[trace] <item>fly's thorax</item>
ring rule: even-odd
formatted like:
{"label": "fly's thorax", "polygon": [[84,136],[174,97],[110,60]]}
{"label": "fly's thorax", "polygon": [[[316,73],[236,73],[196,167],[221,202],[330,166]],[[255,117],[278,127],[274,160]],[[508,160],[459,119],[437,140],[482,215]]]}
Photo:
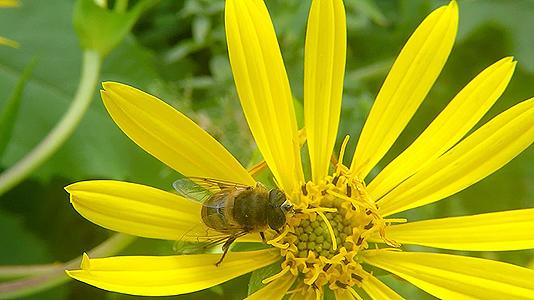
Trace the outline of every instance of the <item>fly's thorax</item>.
{"label": "fly's thorax", "polygon": [[260,231],[265,230],[268,224],[267,217],[269,206],[268,192],[262,188],[253,188],[251,189],[243,190],[235,196],[233,203],[232,216],[232,220],[248,231]]}

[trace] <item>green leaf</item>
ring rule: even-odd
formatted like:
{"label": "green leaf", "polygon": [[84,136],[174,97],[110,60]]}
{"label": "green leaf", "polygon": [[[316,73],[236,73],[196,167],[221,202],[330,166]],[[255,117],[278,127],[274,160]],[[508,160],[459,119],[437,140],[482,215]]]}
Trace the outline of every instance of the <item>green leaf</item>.
{"label": "green leaf", "polygon": [[121,1],[117,2],[119,8],[115,10],[110,10],[105,7],[98,6],[94,0],[78,0],[75,7],[73,20],[82,48],[86,49],[97,50],[103,57],[110,52],[129,32],[134,24],[143,12],[155,4],[159,0],[143,0],[138,2],[130,11],[124,12],[122,8],[125,2]]}
{"label": "green leaf", "polygon": [[11,95],[0,112],[0,157],[1,157],[10,139],[11,135],[16,119],[18,113],[23,92],[27,81],[30,76],[37,60],[33,59],[28,65],[23,72],[18,81],[16,86],[13,91]]}
{"label": "green leaf", "polygon": [[[33,56],[40,62],[35,68],[32,76],[27,82],[16,123],[13,129],[11,140],[0,162],[0,167],[7,168],[15,163],[41,141],[54,126],[66,110],[72,100],[79,78],[81,55],[72,26],[70,14],[73,8],[71,1],[51,0],[49,1],[29,1],[16,10],[0,10],[0,27],[12,30],[12,36],[23,46],[15,51],[6,47],[0,48],[0,107],[5,105],[3,101],[7,98],[6,91],[10,91],[20,77],[27,63]],[[94,178],[126,179],[162,187],[169,188],[176,174],[139,148],[123,134],[113,122],[103,107],[99,94],[95,93],[93,102],[76,131],[49,161],[42,165],[32,176],[42,180],[60,176],[73,181]],[[127,83],[157,95],[158,91],[150,90],[160,79],[155,70],[154,57],[131,38],[126,38],[115,50],[111,52],[102,69],[101,81],[112,80]],[[27,21],[17,22],[23,19]]]}
{"label": "green leaf", "polygon": [[281,270],[280,262],[277,262],[270,265],[257,270],[253,272],[252,273],[249,283],[248,288],[248,295],[250,295],[265,286],[262,282],[264,279],[274,275],[280,272]]}

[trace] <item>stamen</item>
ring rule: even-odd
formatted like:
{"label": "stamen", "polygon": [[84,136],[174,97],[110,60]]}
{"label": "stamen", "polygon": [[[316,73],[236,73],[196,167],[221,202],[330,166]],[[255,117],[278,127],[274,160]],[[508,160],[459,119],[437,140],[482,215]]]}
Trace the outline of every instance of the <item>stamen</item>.
{"label": "stamen", "polygon": [[333,178],[332,183],[334,186],[338,184],[337,183],[340,177],[339,173],[338,175],[337,175]]}
{"label": "stamen", "polygon": [[337,212],[337,208],[319,207],[315,207],[317,208],[309,208],[303,209],[303,212],[308,213],[317,212],[315,213],[322,212],[329,212],[333,213]]}
{"label": "stamen", "polygon": [[335,235],[331,224],[324,214],[322,212],[318,211],[316,213],[321,217],[326,224],[330,234],[332,242],[332,248],[333,250],[337,250],[337,244]]}
{"label": "stamen", "polygon": [[322,296],[321,298],[321,293],[319,289],[317,287],[315,290],[316,298],[316,300],[321,300]]}
{"label": "stamen", "polygon": [[329,190],[328,193],[329,194],[342,199],[345,200],[350,201],[355,207],[362,206],[366,207],[370,211],[374,208],[367,202],[357,199],[350,198],[345,195],[338,193],[334,191]]}
{"label": "stamen", "polygon": [[338,163],[336,170],[336,174],[340,174],[341,168],[343,165],[343,160],[346,148],[347,145],[350,137],[349,135],[346,135],[341,146]]}
{"label": "stamen", "polygon": [[276,237],[266,242],[269,244],[275,247],[282,249],[288,249],[290,245],[289,243],[284,243],[282,244],[278,242],[285,237],[289,232],[290,228],[291,227],[287,226],[283,229],[285,230]]}
{"label": "stamen", "polygon": [[312,277],[304,280],[304,283],[308,285],[310,285],[314,283],[317,279],[319,276],[320,272],[317,267],[318,266],[314,266],[313,275]]}
{"label": "stamen", "polygon": [[276,243],[285,237],[288,233],[290,228],[289,226],[285,226],[284,231],[281,233],[276,237],[272,239],[267,242],[268,244],[275,243]]}
{"label": "stamen", "polygon": [[301,187],[302,193],[305,197],[306,195],[307,197],[308,193],[307,189],[306,184],[303,184]]}
{"label": "stamen", "polygon": [[362,282],[363,279],[364,278],[358,275],[353,273],[352,275],[351,273],[351,277],[356,280],[360,282]]}
{"label": "stamen", "polygon": [[290,266],[286,266],[286,267],[276,274],[267,278],[263,279],[262,282],[263,284],[267,284],[283,276],[289,271],[291,267]]}
{"label": "stamen", "polygon": [[304,285],[303,287],[300,287],[286,292],[285,294],[290,295],[288,294],[292,294],[302,291],[304,289]]}

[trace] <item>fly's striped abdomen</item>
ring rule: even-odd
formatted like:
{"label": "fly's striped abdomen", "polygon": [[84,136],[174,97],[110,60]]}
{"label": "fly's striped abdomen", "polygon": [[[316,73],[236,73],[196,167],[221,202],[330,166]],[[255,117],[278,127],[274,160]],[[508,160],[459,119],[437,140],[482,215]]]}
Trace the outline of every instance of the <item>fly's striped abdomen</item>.
{"label": "fly's striped abdomen", "polygon": [[216,230],[220,232],[224,232],[230,230],[227,219],[226,214],[227,209],[226,204],[227,196],[222,194],[215,194],[205,202],[202,208],[201,214],[203,222],[209,227]]}

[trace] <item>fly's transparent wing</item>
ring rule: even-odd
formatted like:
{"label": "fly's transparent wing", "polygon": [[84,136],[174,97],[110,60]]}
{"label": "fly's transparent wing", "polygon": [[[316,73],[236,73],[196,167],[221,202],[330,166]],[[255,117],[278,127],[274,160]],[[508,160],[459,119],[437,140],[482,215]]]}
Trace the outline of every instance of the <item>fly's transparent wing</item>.
{"label": "fly's transparent wing", "polygon": [[173,184],[174,189],[181,195],[185,197],[196,201],[203,202],[215,194],[225,194],[232,190],[241,189],[246,189],[253,188],[241,184],[222,180],[199,177],[187,177],[176,180]]}
{"label": "fly's transparent wing", "polygon": [[230,189],[242,189],[253,188],[242,184],[224,180],[210,178],[198,177],[189,177],[189,180],[197,184],[214,193],[225,190]]}
{"label": "fly's transparent wing", "polygon": [[247,234],[248,232],[240,227],[233,230],[229,230],[228,232],[220,232],[210,228],[205,228],[199,232],[199,228],[192,228],[191,230],[185,233],[175,241],[173,248],[174,251],[179,254],[188,254],[205,253],[216,246],[224,244],[230,237],[241,237]]}
{"label": "fly's transparent wing", "polygon": [[193,201],[203,202],[213,195],[215,193],[209,189],[198,184],[189,178],[182,178],[177,180],[173,183],[173,187],[178,194],[188,199],[195,200]]}

